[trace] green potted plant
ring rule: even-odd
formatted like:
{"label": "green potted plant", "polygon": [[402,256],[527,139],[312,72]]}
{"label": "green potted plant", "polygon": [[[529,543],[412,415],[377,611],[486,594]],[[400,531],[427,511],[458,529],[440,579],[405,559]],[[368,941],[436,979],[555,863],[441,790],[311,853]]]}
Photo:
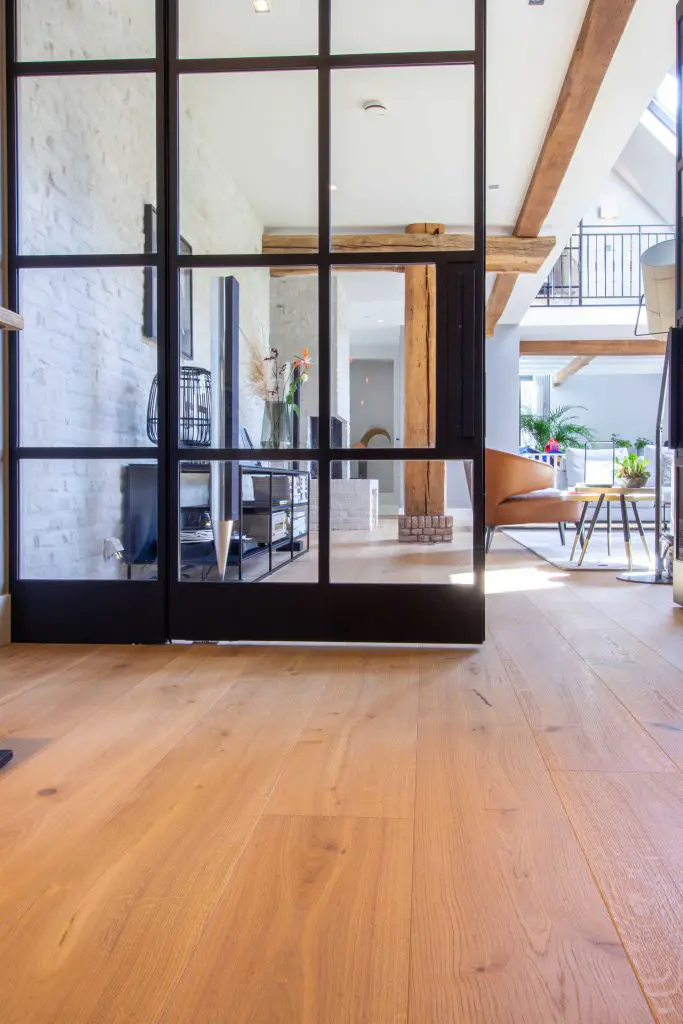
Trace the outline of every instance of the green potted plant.
{"label": "green potted plant", "polygon": [[644,487],[651,475],[647,470],[650,461],[636,454],[632,453],[616,461],[617,469],[617,478],[623,482],[624,486],[632,489]]}
{"label": "green potted plant", "polygon": [[634,446],[638,455],[641,455],[643,451],[648,445],[652,445],[654,442],[650,439],[643,437],[637,437],[635,441]]}
{"label": "green potted plant", "polygon": [[544,451],[547,445],[551,440],[555,440],[563,451],[570,447],[582,447],[593,438],[593,431],[589,428],[576,421],[576,417],[572,415],[575,409],[582,409],[582,406],[560,406],[550,411],[546,417],[532,413],[530,410],[524,410],[520,417],[520,428],[529,435],[534,446],[539,451]]}
{"label": "green potted plant", "polygon": [[627,439],[622,437],[616,433],[612,433],[610,439],[616,449],[625,449],[630,450],[633,446],[631,441]]}

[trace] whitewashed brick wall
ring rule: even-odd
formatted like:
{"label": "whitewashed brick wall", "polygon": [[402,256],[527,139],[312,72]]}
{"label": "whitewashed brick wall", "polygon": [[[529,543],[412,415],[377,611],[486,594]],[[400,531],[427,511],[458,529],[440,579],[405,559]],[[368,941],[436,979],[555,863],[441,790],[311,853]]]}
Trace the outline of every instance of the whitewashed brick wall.
{"label": "whitewashed brick wall", "polygon": [[[332,531],[371,531],[377,528],[379,519],[379,488],[377,480],[350,479],[332,479],[331,483],[330,504],[330,527]],[[311,529],[316,531],[319,527],[319,485],[317,480],[311,480],[311,507],[310,511]]]}
{"label": "whitewashed brick wall", "polygon": [[[74,79],[51,77],[21,82],[21,239],[24,253],[142,252],[143,248],[143,208],[156,201],[155,174],[154,82],[146,76],[92,76]],[[20,341],[22,388],[21,438],[24,445],[134,445],[146,443],[147,396],[156,368],[157,348],[142,335],[143,275],[139,269],[38,271],[22,275],[21,305],[27,324]],[[121,567],[103,560],[104,539],[122,536],[121,464],[91,461],[83,463],[40,461],[25,465],[22,477],[22,574],[30,578],[92,578],[118,574]],[[201,144],[184,146],[182,232],[197,253],[210,250],[213,236],[220,230],[225,248],[246,252],[260,251],[262,227],[255,213],[230,181],[224,152],[215,146],[216,132],[200,132]],[[131,4],[127,16],[119,3],[86,4],[72,0],[57,4],[73,37],[62,56],[102,56],[98,7],[104,7],[108,24],[123,32],[139,17]],[[269,332],[269,272],[240,270],[242,328],[265,346]],[[217,271],[196,272],[194,282],[195,363],[210,367],[211,327],[211,279]],[[261,407],[242,383],[242,420],[254,436],[260,432]],[[25,46],[38,29],[44,36],[43,16],[21,23]],[[114,31],[106,55],[135,55],[133,38],[121,49]],[[201,110],[182,114],[201,123]],[[49,55],[30,47],[30,56]],[[61,39],[62,23],[54,36]]]}

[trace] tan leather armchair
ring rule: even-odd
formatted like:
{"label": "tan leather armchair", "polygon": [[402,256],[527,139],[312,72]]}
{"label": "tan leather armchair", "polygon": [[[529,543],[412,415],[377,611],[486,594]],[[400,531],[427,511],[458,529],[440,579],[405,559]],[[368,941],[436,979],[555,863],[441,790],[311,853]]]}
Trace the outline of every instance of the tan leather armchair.
{"label": "tan leather armchair", "polygon": [[553,471],[551,466],[521,456],[486,448],[485,479],[485,497],[486,551],[490,549],[496,529],[500,526],[539,524],[558,524],[563,545],[565,541],[565,523],[579,524],[583,505],[553,488]]}

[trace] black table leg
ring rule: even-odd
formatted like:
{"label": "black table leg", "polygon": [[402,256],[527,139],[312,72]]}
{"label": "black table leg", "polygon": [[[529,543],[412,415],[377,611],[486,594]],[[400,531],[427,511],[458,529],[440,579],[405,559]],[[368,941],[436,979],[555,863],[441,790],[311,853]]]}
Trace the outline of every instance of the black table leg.
{"label": "black table leg", "polygon": [[10,762],[13,756],[13,751],[9,750],[0,750],[0,768],[4,767],[8,763]]}
{"label": "black table leg", "polygon": [[578,563],[579,568],[582,565],[589,546],[592,535],[599,516],[599,514],[605,499],[604,493],[601,493],[596,504],[596,508],[590,524]]}
{"label": "black table leg", "polygon": [[650,561],[650,553],[640,515],[638,510],[636,501],[631,502],[636,523],[640,536],[648,561]]}
{"label": "black table leg", "polygon": [[611,539],[612,517],[612,505],[611,501],[607,501],[607,552],[609,557],[611,554]]}
{"label": "black table leg", "polygon": [[583,534],[584,526],[589,507],[590,502],[585,502],[584,505],[579,523],[576,526],[576,535],[570,557],[570,561],[573,561],[575,556],[577,545],[580,539],[582,547],[584,542]]}
{"label": "black table leg", "polygon": [[628,562],[628,570],[632,571],[632,556],[630,526],[628,516],[628,510],[625,497],[622,493],[620,499],[625,548]]}

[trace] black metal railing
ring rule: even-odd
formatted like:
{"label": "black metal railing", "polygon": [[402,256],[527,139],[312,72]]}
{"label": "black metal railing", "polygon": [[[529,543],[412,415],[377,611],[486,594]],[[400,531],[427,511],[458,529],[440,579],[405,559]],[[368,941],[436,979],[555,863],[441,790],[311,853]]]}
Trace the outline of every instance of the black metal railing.
{"label": "black metal railing", "polygon": [[651,246],[675,237],[675,228],[663,225],[616,226],[609,228],[581,224],[570,240],[533,303],[537,306],[571,306],[638,305],[643,291],[640,257]]}

